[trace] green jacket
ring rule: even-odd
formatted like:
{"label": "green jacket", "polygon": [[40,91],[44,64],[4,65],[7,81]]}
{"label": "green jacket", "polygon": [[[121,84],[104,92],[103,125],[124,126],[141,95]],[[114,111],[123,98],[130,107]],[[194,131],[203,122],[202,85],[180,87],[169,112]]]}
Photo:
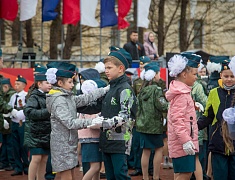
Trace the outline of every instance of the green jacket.
{"label": "green jacket", "polygon": [[11,131],[11,129],[6,129],[3,127],[4,119],[6,120],[7,120],[10,125],[11,123],[11,119],[10,117],[6,117],[4,118],[3,115],[3,114],[7,114],[12,111],[13,108],[9,105],[8,106],[8,102],[9,102],[11,97],[15,92],[15,90],[11,88],[8,92],[4,93],[0,96],[0,132],[3,134],[9,134]]}
{"label": "green jacket", "polygon": [[[201,80],[197,80],[194,84],[192,88],[191,95],[194,101],[197,102],[198,102],[203,105],[204,109],[206,107],[207,97],[206,93],[207,93],[200,81]],[[207,128],[202,129],[204,130],[200,130],[198,135],[199,145],[203,145],[203,140],[208,140],[207,133]],[[196,111],[197,119],[203,115],[203,113],[198,111]]]}
{"label": "green jacket", "polygon": [[151,85],[142,89],[137,97],[138,107],[136,122],[136,130],[139,132],[150,134],[162,134],[163,132],[163,112],[167,112],[168,103],[167,102],[162,92],[162,89],[156,85]]}
{"label": "green jacket", "polygon": [[143,80],[140,78],[138,78],[134,80],[133,85],[133,89],[136,96],[139,94],[141,86],[142,86]]}

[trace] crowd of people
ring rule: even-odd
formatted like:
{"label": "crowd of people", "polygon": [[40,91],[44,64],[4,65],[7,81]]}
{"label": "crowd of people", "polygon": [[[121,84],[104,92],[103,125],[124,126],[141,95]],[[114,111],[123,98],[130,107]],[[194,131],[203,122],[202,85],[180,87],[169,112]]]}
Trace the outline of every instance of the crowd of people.
{"label": "crowd of people", "polygon": [[[11,176],[17,176],[27,174],[29,180],[51,180],[59,173],[62,180],[68,180],[77,179],[75,175],[75,167],[82,166],[83,180],[98,180],[103,174],[107,180],[125,180],[135,176],[142,175],[143,180],[149,180],[151,175],[154,180],[160,179],[160,167],[173,169],[175,180],[204,179],[209,180],[234,179],[235,168],[234,143],[229,128],[234,118],[235,64],[235,58],[230,59],[225,56],[210,56],[207,65],[203,65],[201,57],[192,53],[182,53],[174,55],[168,62],[169,75],[174,78],[166,89],[166,82],[161,79],[160,74],[159,57],[154,40],[154,33],[148,31],[144,35],[145,44],[138,43],[138,33],[134,30],[130,35],[130,42],[126,43],[123,48],[111,46],[109,54],[92,68],[81,71],[73,64],[62,62],[51,62],[45,66],[36,63],[34,73],[34,82],[26,93],[25,88],[28,81],[21,75],[16,76],[14,89],[8,77],[0,77],[1,86],[0,97],[0,143],[1,147],[0,164],[0,170],[13,171]],[[139,60],[140,77],[131,81],[126,70],[131,67],[132,60]],[[3,67],[2,52],[0,48],[0,68]],[[128,171],[131,168],[135,169],[129,175]],[[79,161],[79,152],[81,152],[81,165]]]}

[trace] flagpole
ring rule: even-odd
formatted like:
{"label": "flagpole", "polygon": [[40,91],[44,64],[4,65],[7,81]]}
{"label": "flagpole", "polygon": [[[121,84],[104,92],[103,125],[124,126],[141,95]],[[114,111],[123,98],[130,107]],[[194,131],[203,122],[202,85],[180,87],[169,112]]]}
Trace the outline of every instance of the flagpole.
{"label": "flagpole", "polygon": [[0,17],[0,49],[1,47],[1,43],[2,45],[1,38],[1,32],[2,34],[1,29],[3,22],[2,24],[2,19]]}
{"label": "flagpole", "polygon": [[[63,48],[64,34],[64,29],[63,20],[63,16],[61,12],[61,61],[62,59],[63,61]],[[61,7],[61,11],[62,13],[63,11],[62,7],[63,7],[62,5]],[[63,1],[60,2],[63,4]]]}
{"label": "flagpole", "polygon": [[61,28],[61,60],[63,60],[63,47],[64,33],[64,26],[62,23]]}
{"label": "flagpole", "polygon": [[102,51],[101,53],[102,49],[101,51],[102,47],[102,28],[100,26],[100,58],[101,60]]}
{"label": "flagpole", "polygon": [[21,20],[20,23],[20,37],[19,41],[22,47],[23,47],[22,38],[22,29],[23,25]]}
{"label": "flagpole", "polygon": [[[83,57],[82,46],[82,29],[81,18],[80,20],[80,67],[83,68],[82,55]],[[82,3],[80,0],[80,7],[82,7]],[[80,9],[80,17],[82,17],[82,14]]]}
{"label": "flagpole", "polygon": [[118,30],[118,47],[120,47],[120,30]]}
{"label": "flagpole", "polygon": [[44,33],[43,28],[43,22],[41,22],[41,59],[42,61],[43,48],[43,43],[44,39],[43,34]]}
{"label": "flagpole", "polygon": [[81,20],[80,22],[80,67],[83,68],[82,55],[83,57],[82,46],[82,29]]}
{"label": "flagpole", "polygon": [[136,10],[137,10],[136,15],[136,27],[137,29],[136,30],[139,35],[139,33],[138,20],[138,0],[137,1],[136,7],[137,5]]}
{"label": "flagpole", "polygon": [[[21,20],[20,23],[20,33],[19,46],[21,46],[22,54],[23,52],[23,46],[22,35],[22,31],[23,25]],[[22,68],[22,65],[23,61],[21,61],[21,68]],[[22,60],[23,57],[21,57],[21,60]]]}

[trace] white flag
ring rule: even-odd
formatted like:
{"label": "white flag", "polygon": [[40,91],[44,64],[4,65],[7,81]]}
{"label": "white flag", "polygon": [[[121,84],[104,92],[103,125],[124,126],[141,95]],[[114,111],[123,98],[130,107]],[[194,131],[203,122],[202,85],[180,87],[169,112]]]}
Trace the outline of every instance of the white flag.
{"label": "white flag", "polygon": [[149,22],[148,16],[149,14],[149,9],[151,1],[152,0],[138,0],[137,9],[137,27],[141,27],[148,28]]}
{"label": "white flag", "polygon": [[82,0],[80,1],[81,5],[81,24],[83,25],[92,26],[90,27],[95,27],[99,26],[99,24],[97,20],[95,19],[95,15],[98,2],[98,0]]}
{"label": "white flag", "polygon": [[38,0],[20,0],[20,21],[25,21],[29,19],[30,19],[36,15],[36,9]]}

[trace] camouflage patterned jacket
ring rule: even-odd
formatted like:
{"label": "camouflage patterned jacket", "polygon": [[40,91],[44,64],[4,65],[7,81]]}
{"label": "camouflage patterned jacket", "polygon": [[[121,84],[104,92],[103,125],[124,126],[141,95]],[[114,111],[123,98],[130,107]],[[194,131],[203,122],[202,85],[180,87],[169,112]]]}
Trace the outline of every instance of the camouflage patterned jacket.
{"label": "camouflage patterned jacket", "polygon": [[163,132],[163,112],[166,112],[168,104],[162,92],[162,89],[156,85],[150,85],[142,89],[137,97],[138,101],[138,109],[136,121],[136,130],[139,132],[151,134],[162,134]]}
{"label": "camouflage patterned jacket", "polygon": [[12,111],[13,108],[9,105],[8,106],[8,102],[9,102],[11,97],[15,92],[15,90],[14,89],[10,89],[8,92],[4,93],[3,92],[1,96],[0,97],[0,132],[3,134],[8,134],[12,131],[11,130],[10,128],[6,130],[5,128],[4,130],[3,123],[3,119],[7,120],[10,125],[11,123],[11,119],[10,117],[6,117],[4,118],[3,115],[3,114],[7,114]]}
{"label": "camouflage patterned jacket", "polygon": [[[206,106],[207,98],[205,89],[204,89],[202,84],[200,84],[200,80],[197,80],[194,84],[192,88],[191,95],[194,101],[197,102],[198,102],[203,105],[204,109]],[[207,136],[207,128],[202,129],[204,130],[200,130],[198,135],[199,145],[203,145],[203,140],[207,140],[208,139]],[[196,113],[197,119],[203,115],[203,113],[202,112],[196,111]]]}

